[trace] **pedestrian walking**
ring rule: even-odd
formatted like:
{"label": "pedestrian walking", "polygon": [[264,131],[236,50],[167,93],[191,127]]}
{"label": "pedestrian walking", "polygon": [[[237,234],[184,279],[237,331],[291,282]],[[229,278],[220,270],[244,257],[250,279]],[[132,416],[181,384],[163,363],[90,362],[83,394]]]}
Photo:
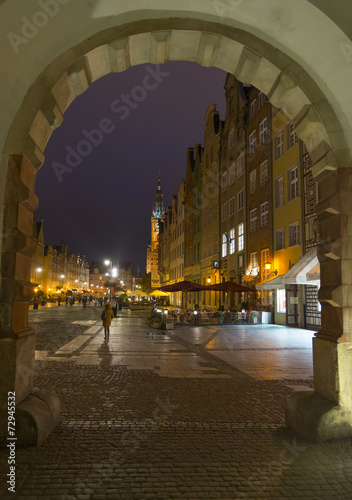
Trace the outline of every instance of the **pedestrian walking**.
{"label": "pedestrian walking", "polygon": [[58,306],[60,306],[61,298],[59,295],[58,300]]}
{"label": "pedestrian walking", "polygon": [[107,302],[103,311],[101,315],[101,319],[103,320],[104,332],[104,339],[108,339],[110,331],[111,321],[114,317],[113,311],[110,302]]}
{"label": "pedestrian walking", "polygon": [[66,296],[66,307],[68,307],[68,304],[69,300],[68,296]]}

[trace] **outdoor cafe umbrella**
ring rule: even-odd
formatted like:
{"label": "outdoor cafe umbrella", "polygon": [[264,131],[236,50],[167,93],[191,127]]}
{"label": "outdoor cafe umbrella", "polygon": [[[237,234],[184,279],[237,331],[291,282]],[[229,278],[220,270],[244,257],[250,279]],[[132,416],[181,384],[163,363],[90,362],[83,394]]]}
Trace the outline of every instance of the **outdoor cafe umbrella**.
{"label": "outdoor cafe umbrella", "polygon": [[156,290],[151,292],[150,291],[149,296],[164,297],[169,296],[170,294],[170,292],[165,292],[160,290]]}
{"label": "outdoor cafe umbrella", "polygon": [[253,288],[230,281],[220,283],[207,286],[207,289],[212,291],[225,292],[227,293],[232,292],[255,292],[255,289]]}
{"label": "outdoor cafe umbrella", "polygon": [[149,295],[141,290],[134,290],[136,291],[131,291],[126,294],[129,296],[137,296],[146,297]]}
{"label": "outdoor cafe umbrella", "polygon": [[179,291],[183,292],[194,291],[206,290],[209,289],[205,286],[188,281],[182,281],[176,283],[159,287],[157,288],[160,290],[166,292],[179,292]]}
{"label": "outdoor cafe umbrella", "polygon": [[183,296],[184,292],[186,293],[190,291],[198,291],[205,290],[209,289],[205,286],[195,283],[188,281],[182,281],[170,285],[166,285],[158,288],[159,290],[167,292],[182,292],[182,307],[183,305]]}

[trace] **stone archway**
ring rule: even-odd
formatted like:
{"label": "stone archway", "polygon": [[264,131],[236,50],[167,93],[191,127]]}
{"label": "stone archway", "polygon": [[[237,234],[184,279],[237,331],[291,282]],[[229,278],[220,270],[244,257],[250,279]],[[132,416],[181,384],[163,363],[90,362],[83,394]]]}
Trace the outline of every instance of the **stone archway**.
{"label": "stone archway", "polygon": [[[37,204],[34,186],[36,171],[42,163],[45,146],[52,132],[62,121],[64,112],[74,98],[84,92],[92,82],[110,72],[122,71],[131,66],[148,62],[159,64],[172,60],[192,61],[205,66],[214,66],[234,74],[241,81],[252,84],[264,92],[275,106],[282,108],[295,123],[298,136],[305,142],[314,163],[314,173],[319,182],[319,201],[318,212],[323,242],[320,251],[322,285],[320,296],[323,306],[321,331],[314,340],[314,361],[315,393],[310,395],[298,393],[291,398],[287,410],[287,422],[307,439],[320,440],[352,435],[352,391],[348,388],[352,365],[349,349],[351,345],[349,292],[350,282],[349,230],[352,210],[349,194],[351,182],[351,144],[352,104],[351,91],[344,87],[344,94],[337,98],[326,68],[319,68],[313,56],[320,57],[321,46],[304,54],[304,42],[299,37],[307,33],[306,19],[292,7],[272,0],[263,7],[258,0],[246,4],[241,0],[202,2],[194,0],[194,10],[190,11],[189,2],[182,1],[178,12],[170,1],[150,1],[155,10],[146,11],[139,9],[146,2],[135,0],[134,10],[125,11],[121,4],[116,15],[116,3],[109,0],[97,0],[90,14],[83,22],[81,32],[70,37],[68,43],[47,36],[52,48],[38,62],[32,60],[27,64],[29,78],[18,79],[18,71],[12,71],[3,88],[9,100],[4,109],[5,130],[0,137],[4,151],[0,167],[3,184],[0,200],[3,208],[3,235],[1,253],[2,275],[0,295],[1,325],[0,355],[1,393],[1,436],[5,436],[6,406],[8,392],[16,388],[19,441],[32,444],[39,443],[59,420],[59,402],[55,397],[42,391],[33,395],[34,334],[28,327],[29,274],[33,243],[31,234],[33,214]],[[352,70],[343,64],[349,40],[335,23],[306,1],[303,7],[308,19],[319,16],[319,22],[313,25],[321,43],[332,34],[330,55],[337,57],[330,61],[337,75],[348,77]],[[76,8],[66,0],[43,0],[32,16],[22,17],[35,34],[25,42],[12,37],[12,49],[32,43],[31,52],[35,55],[40,28],[51,16],[52,29],[60,27],[60,10],[66,8],[76,15]],[[281,26],[277,34],[270,32],[270,14]],[[15,9],[6,1],[2,9],[10,21]],[[86,9],[91,8],[91,2],[81,2]],[[348,100],[344,110],[341,105],[344,96]],[[253,5],[257,8],[257,16],[253,16]],[[333,39],[337,32],[341,41]],[[12,80],[17,95],[10,86]],[[299,30],[293,35],[292,26]],[[113,19],[107,14],[115,12]]]}

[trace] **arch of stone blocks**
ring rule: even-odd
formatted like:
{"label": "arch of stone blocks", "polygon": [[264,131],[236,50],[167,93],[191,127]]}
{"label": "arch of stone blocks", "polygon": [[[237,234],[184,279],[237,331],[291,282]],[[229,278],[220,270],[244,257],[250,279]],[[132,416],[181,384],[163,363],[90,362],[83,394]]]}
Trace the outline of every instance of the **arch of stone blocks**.
{"label": "arch of stone blocks", "polygon": [[[341,96],[337,99],[331,82],[323,82],[327,72],[323,67],[320,75],[313,56],[320,57],[321,45],[308,52],[305,60],[300,33],[292,34],[290,27],[293,11],[287,4],[283,10],[276,1],[245,3],[240,0],[204,2],[193,1],[197,11],[190,11],[187,2],[180,2],[183,9],[176,13],[170,2],[151,1],[156,10],[136,10],[119,13],[119,22],[106,15],[114,8],[112,1],[94,1],[96,19],[100,8],[106,29],[101,29],[101,23],[90,25],[91,17],[84,24],[84,33],[71,37],[69,47],[63,50],[59,39],[52,42],[55,49],[36,65],[30,62],[31,78],[26,83],[13,79],[18,95],[14,96],[6,80],[5,91],[10,98],[5,110],[4,124],[8,126],[0,136],[3,146],[0,174],[3,180],[3,234],[1,252],[2,275],[0,293],[0,367],[2,378],[0,405],[5,406],[8,391],[16,389],[20,441],[31,443],[39,443],[59,420],[60,404],[54,396],[45,392],[33,393],[34,333],[28,327],[28,301],[31,295],[29,280],[31,255],[34,249],[32,234],[33,213],[38,201],[34,191],[36,172],[43,162],[45,147],[53,130],[61,124],[66,108],[97,79],[111,72],[123,71],[134,65],[146,63],[160,64],[173,60],[191,61],[207,67],[214,66],[234,74],[238,80],[252,84],[265,93],[274,105],[281,108],[295,122],[297,134],[305,143],[312,157],[314,174],[319,182],[319,199],[318,212],[322,242],[319,252],[321,267],[322,330],[314,338],[314,364],[315,394],[295,394],[287,405],[287,422],[303,436],[319,440],[352,435],[352,393],[349,387],[352,364],[349,353],[351,342],[351,306],[349,296],[352,276],[348,246],[352,210],[349,192],[351,181],[351,121],[352,97],[345,88],[346,107],[341,109]],[[352,69],[346,66],[348,51],[346,36],[325,15],[319,19],[321,31],[319,41],[338,32],[340,39],[332,37],[330,57],[335,56],[330,62],[339,77],[352,75]],[[268,13],[272,15],[287,29],[286,40],[281,27],[277,35],[269,32]],[[308,17],[322,14],[308,2],[303,2]],[[51,0],[59,9],[64,9],[69,0]],[[258,10],[255,19],[250,11],[254,3]],[[2,412],[0,434],[4,435],[4,416]],[[296,54],[290,36],[297,43]],[[142,0],[135,0],[134,5],[144,4]],[[242,8],[240,21],[236,17]],[[223,17],[225,7],[229,16]],[[52,18],[53,27],[58,19]]]}

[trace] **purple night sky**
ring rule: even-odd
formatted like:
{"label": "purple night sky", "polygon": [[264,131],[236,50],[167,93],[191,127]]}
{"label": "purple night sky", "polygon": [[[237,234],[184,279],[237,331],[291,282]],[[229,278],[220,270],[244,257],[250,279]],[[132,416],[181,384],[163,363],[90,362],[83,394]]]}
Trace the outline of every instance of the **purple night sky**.
{"label": "purple night sky", "polygon": [[[145,273],[147,243],[150,239],[150,219],[160,168],[165,207],[170,204],[172,195],[177,193],[180,180],[185,177],[187,148],[203,142],[203,127],[207,107],[211,104],[217,104],[221,119],[225,119],[225,102],[224,87],[226,72],[213,68],[204,68],[192,63],[171,62],[157,68],[150,64],[133,67],[123,73],[107,75],[91,85],[89,89],[74,101],[65,113],[64,122],[52,135],[45,151],[45,162],[37,175],[36,192],[39,197],[37,219],[44,217],[44,238],[46,244],[68,243],[70,251],[84,253],[89,261],[101,261],[108,257],[115,261],[132,261],[135,272],[138,265],[141,273]],[[100,128],[101,132],[89,134],[92,130]],[[72,150],[80,152],[72,155]]]}

